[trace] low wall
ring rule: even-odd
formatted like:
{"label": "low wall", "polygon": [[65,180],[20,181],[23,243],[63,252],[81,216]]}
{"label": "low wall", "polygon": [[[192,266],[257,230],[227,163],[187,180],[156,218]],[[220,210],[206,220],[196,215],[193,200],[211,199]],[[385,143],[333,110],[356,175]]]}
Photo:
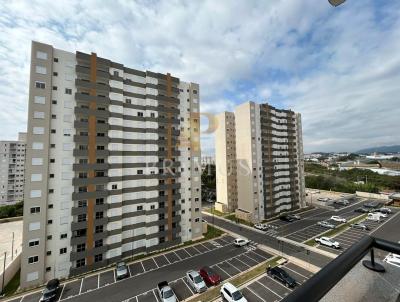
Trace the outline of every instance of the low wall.
{"label": "low wall", "polygon": [[[1,272],[0,275],[0,286],[1,288],[1,283],[3,279],[3,273],[4,273],[4,286],[6,286],[11,280],[19,270],[21,266],[21,253],[19,253],[13,260],[13,261],[9,263],[6,267],[5,272]],[[0,266],[1,266],[0,270],[4,269],[3,268],[3,264],[1,262]]]}
{"label": "low wall", "polygon": [[360,197],[375,199],[390,200],[389,195],[365,192],[356,191],[356,195]]}

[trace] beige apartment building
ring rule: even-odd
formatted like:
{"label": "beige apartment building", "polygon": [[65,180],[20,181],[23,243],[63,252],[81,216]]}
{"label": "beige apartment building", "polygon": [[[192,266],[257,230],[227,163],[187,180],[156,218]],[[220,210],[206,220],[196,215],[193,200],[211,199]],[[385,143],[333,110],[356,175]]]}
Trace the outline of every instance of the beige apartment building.
{"label": "beige apartment building", "polygon": [[[230,212],[235,211],[238,217],[254,222],[260,221],[278,215],[282,212],[297,209],[305,205],[305,192],[301,116],[293,111],[277,109],[267,104],[260,104],[252,102],[246,102],[236,107],[234,113],[221,113],[217,118],[219,122],[215,135],[216,141],[217,193],[217,201],[216,208]],[[236,175],[228,174],[227,162],[232,162],[231,166],[236,170]]]}
{"label": "beige apartment building", "polygon": [[237,194],[237,185],[236,152],[235,116],[233,112],[222,112],[216,116],[216,129],[214,133],[215,137],[215,142],[216,182],[216,189],[217,199],[215,205],[215,209],[221,212],[234,212],[237,208],[238,197]]}
{"label": "beige apartment building", "polygon": [[199,109],[200,93],[198,84],[185,82],[171,75],[133,69],[96,55],[79,52],[73,53],[57,49],[47,44],[33,42],[31,56],[24,212],[23,247],[21,262],[21,288],[40,285],[53,278],[65,278],[109,265],[127,257],[162,249],[202,237],[201,208],[201,160],[199,131]]}

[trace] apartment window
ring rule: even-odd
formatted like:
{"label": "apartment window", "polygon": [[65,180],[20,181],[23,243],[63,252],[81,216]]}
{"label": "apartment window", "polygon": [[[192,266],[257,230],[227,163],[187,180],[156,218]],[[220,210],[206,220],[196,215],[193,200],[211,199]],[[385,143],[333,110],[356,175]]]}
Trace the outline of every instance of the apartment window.
{"label": "apartment window", "polygon": [[138,111],[137,116],[142,117],[143,117],[143,112],[139,112]]}
{"label": "apartment window", "polygon": [[97,133],[97,137],[105,137],[105,133]]}
{"label": "apartment window", "polygon": [[142,211],[143,210],[143,206],[137,206],[137,211]]}
{"label": "apartment window", "polygon": [[47,71],[46,67],[37,65],[36,67],[35,65],[35,69],[36,73],[41,74],[47,74]]}
{"label": "apartment window", "polygon": [[60,235],[60,239],[66,239],[67,238],[67,234],[65,233],[64,233]]}
{"label": "apartment window", "polygon": [[54,134],[56,133],[56,129],[51,129],[51,133]]}
{"label": "apartment window", "polygon": [[159,226],[159,232],[161,232],[165,230],[165,226],[164,225],[160,225],[162,226]]}
{"label": "apartment window", "polygon": [[155,209],[155,205],[151,205],[150,208],[151,210]]}
{"label": "apartment window", "polygon": [[76,262],[76,266],[77,268],[85,266],[85,259],[78,259]]}
{"label": "apartment window", "polygon": [[86,250],[86,246],[84,242],[83,244],[77,244],[77,252],[82,252]]}
{"label": "apartment window", "polygon": [[53,253],[51,251],[47,251],[46,254],[48,256],[49,256]]}
{"label": "apartment window", "polygon": [[83,207],[87,207],[87,200],[79,200],[78,203],[78,207],[82,207],[81,208]]}
{"label": "apartment window", "polygon": [[35,87],[39,89],[45,89],[45,84],[44,82],[36,81],[35,82]]}
{"label": "apartment window", "polygon": [[38,246],[39,244],[39,239],[33,239],[29,241],[29,247],[31,247]]}
{"label": "apartment window", "polygon": [[53,223],[53,219],[52,221],[51,219],[47,221],[47,224],[52,224]]}
{"label": "apartment window", "polygon": [[56,119],[56,115],[54,114],[52,114],[51,117],[52,119]]}
{"label": "apartment window", "polygon": [[79,160],[79,164],[87,164],[88,163],[88,159],[86,158],[82,158],[80,159]]}
{"label": "apartment window", "polygon": [[104,163],[105,162],[104,158],[98,158],[96,161],[96,163]]}
{"label": "apartment window", "polygon": [[50,272],[51,271],[51,267],[46,267],[46,272]]}
{"label": "apartment window", "polygon": [[143,170],[137,170],[137,174],[140,175],[144,174],[143,173]]}
{"label": "apartment window", "polygon": [[126,103],[129,104],[131,104],[131,99],[126,99]]}
{"label": "apartment window", "polygon": [[34,103],[39,104],[45,104],[45,97],[43,96],[34,96]]}
{"label": "apartment window", "polygon": [[49,189],[49,194],[54,193],[54,189]]}
{"label": "apartment window", "polygon": [[57,91],[58,87],[57,86],[53,86],[52,89],[53,91]]}
{"label": "apartment window", "polygon": [[58,62],[58,58],[54,57],[53,60],[53,61],[57,63]]}
{"label": "apartment window", "polygon": [[82,222],[86,221],[86,217],[87,218],[86,214],[79,214],[77,220],[78,222]]}
{"label": "apartment window", "polygon": [[53,76],[58,76],[58,72],[53,72]]}
{"label": "apartment window", "polygon": [[79,145],[79,150],[88,150],[88,146],[86,145]]}
{"label": "apartment window", "polygon": [[72,89],[68,88],[65,88],[65,94],[73,95],[72,94]]}
{"label": "apartment window", "polygon": [[100,205],[104,204],[104,198],[96,198],[96,205]]}
{"label": "apartment window", "polygon": [[30,213],[33,214],[40,213],[40,207],[31,207],[30,209]]}
{"label": "apartment window", "polygon": [[61,248],[60,251],[60,255],[67,253],[67,248],[65,247],[63,248]]}
{"label": "apartment window", "polygon": [[103,260],[103,255],[101,254],[97,254],[99,255],[95,255],[94,260],[95,264],[97,262],[99,262]]}
{"label": "apartment window", "polygon": [[54,178],[54,174],[49,174],[50,179],[51,178]]}
{"label": "apartment window", "polygon": [[50,144],[50,148],[55,148],[57,146],[54,144]]}
{"label": "apartment window", "polygon": [[81,192],[87,192],[87,187],[86,186],[82,186],[78,188],[78,191]]}
{"label": "apartment window", "polygon": [[47,54],[46,52],[38,51],[36,53],[36,58],[38,59],[47,60]]}
{"label": "apartment window", "polygon": [[78,229],[77,231],[76,229],[75,236],[77,237],[81,237],[86,236],[86,229]]}
{"label": "apartment window", "polygon": [[53,204],[48,204],[48,209],[53,209]]}
{"label": "apartment window", "polygon": [[113,184],[112,187],[113,190],[117,189],[117,185],[115,184]]}
{"label": "apartment window", "polygon": [[102,145],[98,145],[97,148],[97,150],[105,150],[105,146]]}
{"label": "apartment window", "polygon": [[101,238],[100,240],[96,240],[95,243],[95,247],[99,247],[103,246],[103,241]]}
{"label": "apartment window", "polygon": [[102,219],[104,217],[104,213],[102,212],[96,212],[95,217],[97,219]]}
{"label": "apartment window", "polygon": [[33,127],[33,134],[41,135],[44,134],[44,127]]}
{"label": "apartment window", "polygon": [[95,233],[102,233],[103,231],[103,225],[98,225],[100,226],[96,226],[95,231]]}
{"label": "apartment window", "polygon": [[80,178],[87,178],[88,175],[87,172],[80,172],[78,176]]}
{"label": "apartment window", "polygon": [[156,116],[154,115],[156,114],[152,113],[149,115],[154,118]]}
{"label": "apartment window", "polygon": [[38,111],[34,111],[34,118],[37,119],[44,119],[45,115],[45,113],[43,112]]}
{"label": "apartment window", "polygon": [[199,212],[199,208],[195,208],[195,212]]}
{"label": "apartment window", "polygon": [[56,105],[57,104],[57,100],[52,100],[52,104]]}
{"label": "apartment window", "polygon": [[38,262],[38,256],[32,256],[28,258],[28,263],[31,264]]}

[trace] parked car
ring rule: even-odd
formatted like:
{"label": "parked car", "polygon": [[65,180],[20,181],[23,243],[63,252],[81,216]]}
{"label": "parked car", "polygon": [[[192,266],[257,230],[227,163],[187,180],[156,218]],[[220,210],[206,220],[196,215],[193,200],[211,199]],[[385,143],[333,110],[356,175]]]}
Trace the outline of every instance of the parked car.
{"label": "parked car", "polygon": [[126,262],[118,262],[116,266],[116,279],[118,280],[123,279],[129,276],[129,272],[127,267],[125,263]]}
{"label": "parked car", "polygon": [[335,229],[335,225],[332,224],[326,221],[321,221],[316,224],[325,228],[334,229]]}
{"label": "parked car", "polygon": [[358,208],[354,210],[354,212],[363,213],[368,213],[371,211],[369,209],[363,208]]}
{"label": "parked car", "polygon": [[347,221],[346,219],[339,216],[331,216],[330,220],[336,221],[337,222],[346,223]]}
{"label": "parked car", "polygon": [[290,218],[292,218],[294,220],[300,220],[301,219],[300,215],[296,214],[290,214],[286,215]]}
{"label": "parked car", "polygon": [[392,210],[389,208],[388,208],[383,207],[379,209],[380,212],[384,214],[392,214]]}
{"label": "parked car", "polygon": [[236,238],[234,241],[234,245],[239,247],[242,246],[248,245],[251,242],[248,239],[244,238]]}
{"label": "parked car", "polygon": [[390,253],[385,257],[383,261],[389,264],[396,266],[400,268],[400,255],[392,253]]}
{"label": "parked car", "polygon": [[368,213],[367,217],[366,219],[371,221],[380,222],[381,218],[381,216],[377,213]]}
{"label": "parked car", "polygon": [[247,302],[246,298],[245,298],[239,290],[232,284],[228,282],[224,284],[223,284],[220,291],[222,299],[229,302]]}
{"label": "parked car", "polygon": [[336,241],[331,238],[327,237],[319,237],[321,238],[316,238],[315,241],[322,245],[323,245],[334,248],[339,249],[340,247],[340,243]]}
{"label": "parked car", "polygon": [[321,197],[316,200],[323,202],[327,202],[331,199],[329,198],[325,198]]}
{"label": "parked car", "polygon": [[336,200],[335,199],[334,204],[342,205],[346,206],[344,205],[349,205],[349,201],[345,199],[339,199],[341,200]]}
{"label": "parked car", "polygon": [[201,268],[199,272],[199,273],[207,285],[218,285],[221,281],[221,277],[215,271],[210,268],[206,266],[202,268]]}
{"label": "parked car", "polygon": [[46,302],[55,301],[57,294],[58,291],[60,287],[60,281],[57,279],[53,279],[49,281],[48,282],[45,288],[42,293],[42,295],[39,301],[42,302]]}
{"label": "parked car", "polygon": [[265,230],[265,226],[261,223],[257,223],[254,225],[254,229],[255,228],[259,230]]}
{"label": "parked car", "polygon": [[369,202],[364,204],[364,207],[369,208],[375,208],[375,209],[379,207],[380,205],[380,203],[376,201],[371,201]]}
{"label": "parked car", "polygon": [[268,267],[266,270],[267,275],[273,278],[278,280],[286,286],[286,287],[291,288],[295,287],[297,284],[296,280],[287,273],[284,269],[277,266],[275,267]]}
{"label": "parked car", "polygon": [[161,301],[162,302],[177,302],[177,298],[174,292],[170,286],[169,285],[167,281],[163,281],[159,283],[158,284],[157,289],[159,297]]}
{"label": "parked car", "polygon": [[378,212],[374,212],[373,214],[377,214],[378,215],[382,218],[387,218],[388,216],[388,214],[385,214],[379,211]]}
{"label": "parked car", "polygon": [[356,224],[351,224],[350,227],[352,228],[364,230],[370,230],[370,229],[367,225],[360,223],[354,223]]}
{"label": "parked car", "polygon": [[280,220],[288,222],[293,222],[295,219],[292,217],[288,215],[281,215],[279,218]]}
{"label": "parked car", "polygon": [[197,271],[191,270],[186,273],[186,277],[189,284],[198,294],[207,290],[207,288],[206,284],[203,279]]}

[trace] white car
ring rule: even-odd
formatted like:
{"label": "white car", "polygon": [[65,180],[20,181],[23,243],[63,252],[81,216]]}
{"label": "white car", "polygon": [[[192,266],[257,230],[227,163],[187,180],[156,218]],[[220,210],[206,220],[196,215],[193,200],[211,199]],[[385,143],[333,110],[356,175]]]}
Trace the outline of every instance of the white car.
{"label": "white car", "polygon": [[331,229],[335,229],[335,225],[332,224],[326,221],[320,221],[316,224],[322,227]]}
{"label": "white car", "polygon": [[332,238],[326,237],[322,237],[320,238],[316,238],[315,241],[322,245],[323,245],[334,248],[339,249],[340,247],[340,243],[336,241],[335,242]]}
{"label": "white car", "polygon": [[224,284],[223,284],[220,291],[222,299],[229,302],[247,302],[247,301],[239,290],[232,284],[228,282]]}
{"label": "white car", "polygon": [[207,287],[203,279],[197,271],[191,270],[193,271],[189,271],[186,273],[186,277],[189,284],[198,294],[207,290]]}
{"label": "white car", "polygon": [[371,221],[380,222],[381,216],[377,213],[368,213],[367,217],[366,219]]}
{"label": "white car", "polygon": [[337,222],[346,223],[347,221],[346,219],[339,216],[331,216],[330,220],[336,221]]}
{"label": "white car", "polygon": [[256,223],[254,226],[254,228],[258,229],[259,230],[264,230],[265,228],[265,226],[264,225],[260,223]]}
{"label": "white car", "polygon": [[234,245],[239,247],[241,246],[245,246],[249,244],[251,242],[247,239],[243,238],[238,238],[234,240]]}
{"label": "white car", "polygon": [[382,218],[387,218],[388,216],[389,215],[379,212],[374,212],[374,214],[375,214]]}
{"label": "white car", "polygon": [[385,257],[384,262],[388,262],[386,263],[396,266],[400,268],[400,255],[391,253]]}

